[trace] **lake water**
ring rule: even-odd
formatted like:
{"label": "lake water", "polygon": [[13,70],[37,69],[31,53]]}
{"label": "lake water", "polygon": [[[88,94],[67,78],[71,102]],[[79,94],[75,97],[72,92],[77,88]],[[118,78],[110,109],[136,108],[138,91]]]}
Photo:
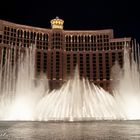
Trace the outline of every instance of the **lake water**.
{"label": "lake water", "polygon": [[0,124],[0,139],[5,140],[33,140],[140,140],[140,121],[103,121],[83,122],[19,122],[17,121],[13,122],[1,121]]}

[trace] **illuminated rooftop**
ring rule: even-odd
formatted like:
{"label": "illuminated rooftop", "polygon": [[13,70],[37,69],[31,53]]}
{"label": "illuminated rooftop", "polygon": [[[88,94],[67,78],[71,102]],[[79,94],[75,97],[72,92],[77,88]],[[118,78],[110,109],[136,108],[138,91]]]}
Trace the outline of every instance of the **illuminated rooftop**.
{"label": "illuminated rooftop", "polygon": [[58,17],[56,17],[56,18],[51,20],[50,23],[51,21],[51,25],[52,29],[63,29],[64,20],[63,20]]}

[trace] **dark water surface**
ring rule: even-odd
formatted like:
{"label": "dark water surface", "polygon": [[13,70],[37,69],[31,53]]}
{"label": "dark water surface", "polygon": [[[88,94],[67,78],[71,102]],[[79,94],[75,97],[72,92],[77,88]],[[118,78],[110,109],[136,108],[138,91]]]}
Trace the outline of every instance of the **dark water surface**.
{"label": "dark water surface", "polygon": [[75,123],[69,122],[15,122],[0,121],[0,139],[5,140],[33,140],[140,140],[140,121],[103,121],[83,122],[73,122]]}

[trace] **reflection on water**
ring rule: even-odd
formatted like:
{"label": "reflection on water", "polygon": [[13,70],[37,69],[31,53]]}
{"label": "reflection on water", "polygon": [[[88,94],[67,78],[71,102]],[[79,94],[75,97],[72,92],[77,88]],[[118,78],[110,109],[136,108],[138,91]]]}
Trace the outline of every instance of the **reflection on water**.
{"label": "reflection on water", "polygon": [[131,139],[136,140],[140,139],[140,121],[96,121],[92,122],[77,122],[73,123],[59,122],[0,122],[0,139],[7,139],[14,140],[18,139],[35,140],[105,140],[113,140],[128,139],[133,140]]}

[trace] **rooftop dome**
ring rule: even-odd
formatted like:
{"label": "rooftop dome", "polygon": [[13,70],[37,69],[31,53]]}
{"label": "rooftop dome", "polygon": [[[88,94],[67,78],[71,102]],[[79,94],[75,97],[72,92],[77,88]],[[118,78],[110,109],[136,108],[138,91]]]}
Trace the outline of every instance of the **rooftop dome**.
{"label": "rooftop dome", "polygon": [[63,26],[64,20],[63,20],[58,17],[55,17],[57,18],[53,19],[50,21],[52,29],[63,29]]}

